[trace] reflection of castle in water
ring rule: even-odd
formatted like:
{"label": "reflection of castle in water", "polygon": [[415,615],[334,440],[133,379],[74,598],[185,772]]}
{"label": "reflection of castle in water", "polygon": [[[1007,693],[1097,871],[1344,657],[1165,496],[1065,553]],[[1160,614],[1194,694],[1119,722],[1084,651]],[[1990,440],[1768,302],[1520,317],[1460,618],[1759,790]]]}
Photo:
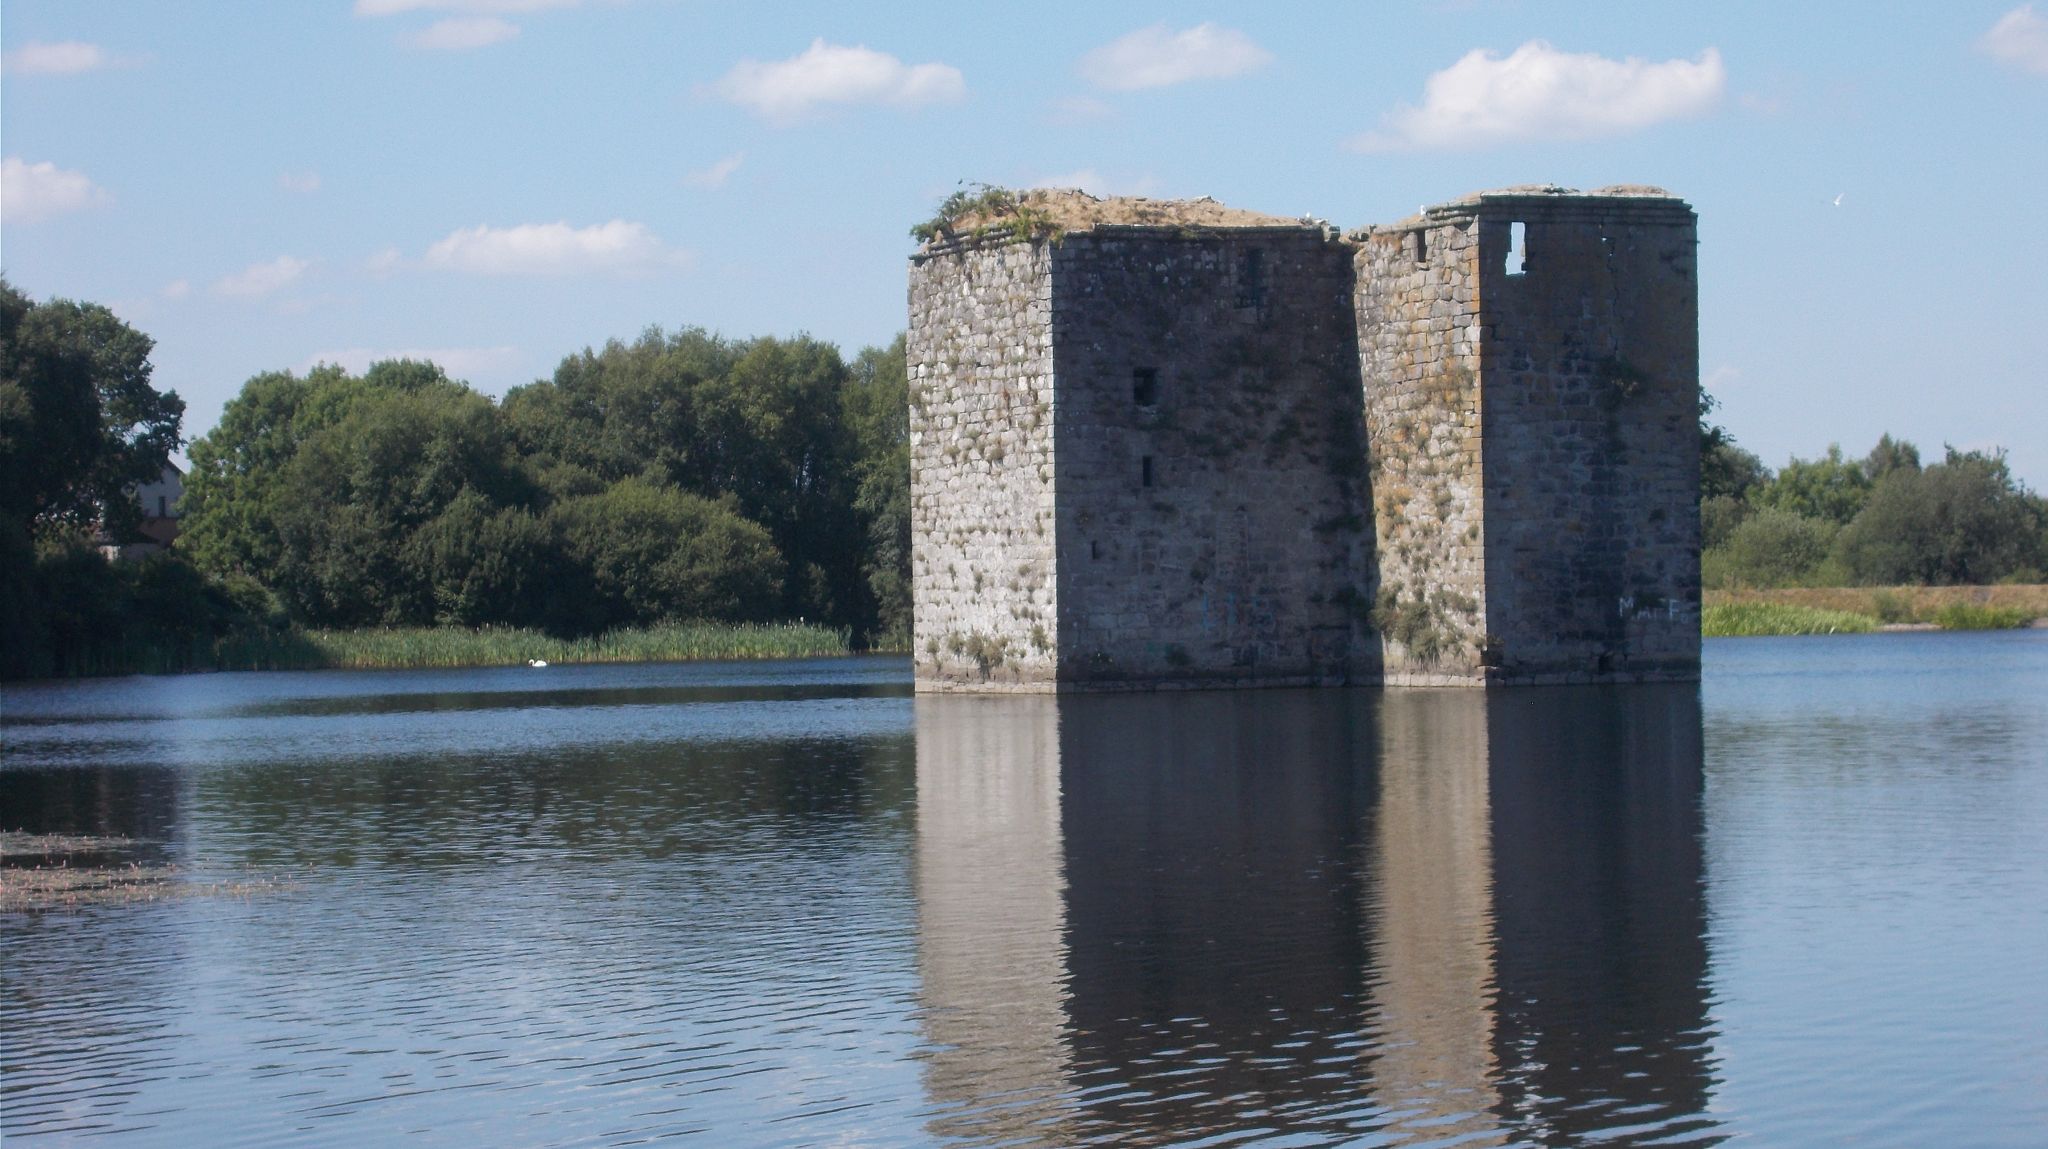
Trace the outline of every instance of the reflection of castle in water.
{"label": "reflection of castle in water", "polygon": [[933,1134],[978,1143],[1166,1142],[1255,1129],[1321,1141],[1360,1137],[1484,1144],[1711,1136],[1702,1117],[1710,1089],[1699,839],[1700,717],[1695,687],[1648,686],[1494,694],[1420,691],[918,699],[920,945]]}

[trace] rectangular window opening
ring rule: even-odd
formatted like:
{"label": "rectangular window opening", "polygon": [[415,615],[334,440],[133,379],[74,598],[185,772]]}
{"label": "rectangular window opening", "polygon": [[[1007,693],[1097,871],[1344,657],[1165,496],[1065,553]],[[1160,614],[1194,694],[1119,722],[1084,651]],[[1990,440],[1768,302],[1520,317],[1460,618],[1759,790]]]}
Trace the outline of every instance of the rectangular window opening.
{"label": "rectangular window opening", "polygon": [[1158,401],[1158,371],[1153,368],[1138,368],[1133,370],[1132,381],[1132,396],[1134,404],[1143,407],[1156,406]]}
{"label": "rectangular window opening", "polygon": [[1265,303],[1265,280],[1263,262],[1263,250],[1254,248],[1245,252],[1240,263],[1235,302],[1237,308],[1263,307]]}
{"label": "rectangular window opening", "polygon": [[1100,550],[1099,541],[1095,540],[1090,540],[1090,554],[1091,560],[1100,560]]}
{"label": "rectangular window opening", "polygon": [[1412,233],[1414,242],[1414,259],[1417,264],[1424,264],[1428,261],[1427,240],[1427,232],[1419,229]]}
{"label": "rectangular window opening", "polygon": [[1513,276],[1524,275],[1527,270],[1527,233],[1526,224],[1518,221],[1510,224],[1510,244],[1505,263],[1506,274]]}
{"label": "rectangular window opening", "polygon": [[1141,458],[1141,472],[1142,486],[1148,488],[1154,486],[1154,462],[1153,457],[1148,455]]}

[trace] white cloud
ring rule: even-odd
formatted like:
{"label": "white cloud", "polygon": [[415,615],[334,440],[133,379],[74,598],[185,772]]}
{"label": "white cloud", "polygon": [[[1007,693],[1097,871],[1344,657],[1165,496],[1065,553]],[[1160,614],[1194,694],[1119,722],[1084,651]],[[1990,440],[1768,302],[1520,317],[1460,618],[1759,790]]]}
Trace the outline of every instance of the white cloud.
{"label": "white cloud", "polygon": [[1178,33],[1161,23],[1135,31],[1087,54],[1078,66],[1083,77],[1100,88],[1123,91],[1169,86],[1196,80],[1225,78],[1252,71],[1272,61],[1273,56],[1241,32],[1204,23]]}
{"label": "white cloud", "polygon": [[0,58],[0,65],[9,74],[69,75],[93,71],[111,66],[115,61],[98,45],[81,41],[45,42],[32,41]]}
{"label": "white cloud", "polygon": [[634,272],[679,265],[687,254],[668,247],[641,223],[618,220],[576,229],[564,222],[495,228],[482,225],[453,232],[427,249],[422,262],[426,268],[492,275],[555,275],[600,272]]}
{"label": "white cloud", "polygon": [[27,163],[17,156],[9,156],[0,161],[0,216],[12,223],[27,223],[82,209],[111,198],[82,172],[59,168],[51,162]]}
{"label": "white cloud", "polygon": [[365,261],[365,269],[373,275],[381,277],[391,274],[403,265],[403,257],[401,252],[396,246],[384,248]]}
{"label": "white cloud", "polygon": [[1655,64],[1635,57],[1615,61],[1595,54],[1566,53],[1541,40],[1528,42],[1504,58],[1489,50],[1475,50],[1428,79],[1421,107],[1403,107],[1385,117],[1382,129],[1353,139],[1350,146],[1363,151],[1400,151],[1471,148],[1532,139],[1568,140],[1626,133],[1666,120],[1702,114],[1719,102],[1727,82],[1719,51],[1709,48],[1693,61],[1675,59]]}
{"label": "white cloud", "polygon": [[321,186],[321,177],[317,172],[308,170],[294,172],[290,171],[281,173],[278,180],[279,186],[285,190],[303,194],[310,194],[318,191]]}
{"label": "white cloud", "polygon": [[282,255],[275,260],[254,264],[217,282],[213,288],[219,294],[240,297],[258,297],[270,294],[287,286],[299,279],[311,265],[309,261]]}
{"label": "white cloud", "polygon": [[2048,76],[2048,18],[2037,13],[2031,3],[2006,12],[1979,41],[1979,49],[2003,63]]}
{"label": "white cloud", "polygon": [[938,62],[907,66],[896,57],[861,46],[834,45],[817,38],[805,52],[782,61],[742,60],[711,87],[720,98],[743,106],[774,123],[789,124],[822,106],[834,104],[880,103],[909,108],[933,103],[956,101],[965,96],[964,78],[958,69]]}
{"label": "white cloud", "polygon": [[737,153],[725,157],[705,168],[690,172],[684,177],[683,182],[688,186],[708,188],[722,187],[725,183],[742,165],[745,158],[744,153]]}
{"label": "white cloud", "polygon": [[438,21],[421,30],[403,37],[402,41],[407,47],[425,51],[469,51],[518,37],[521,29],[516,25],[495,16],[449,18]]}
{"label": "white cloud", "polygon": [[168,283],[159,291],[163,298],[170,300],[180,300],[185,298],[190,294],[192,286],[188,280],[181,278]]}
{"label": "white cloud", "polygon": [[359,347],[322,351],[300,364],[302,373],[322,364],[338,365],[353,374],[361,374],[373,363],[389,360],[408,359],[435,363],[451,376],[462,379],[499,374],[516,367],[521,359],[519,348],[508,345],[502,346],[381,349]]}
{"label": "white cloud", "polygon": [[418,11],[444,11],[475,15],[496,15],[526,13],[549,9],[576,7],[582,0],[356,0],[353,10],[355,15],[363,17],[379,17]]}

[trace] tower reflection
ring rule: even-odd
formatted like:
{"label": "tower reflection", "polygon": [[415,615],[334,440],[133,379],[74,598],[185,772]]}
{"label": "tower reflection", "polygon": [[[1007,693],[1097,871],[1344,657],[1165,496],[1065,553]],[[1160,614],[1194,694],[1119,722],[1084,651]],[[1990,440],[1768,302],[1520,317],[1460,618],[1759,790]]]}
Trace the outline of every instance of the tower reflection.
{"label": "tower reflection", "polygon": [[1700,718],[1695,688],[1654,686],[1483,693],[1423,691],[918,699],[918,891],[932,1133],[977,1144],[1159,1143],[1279,1135],[1301,1142],[1484,1144],[1711,1140],[1700,847]]}

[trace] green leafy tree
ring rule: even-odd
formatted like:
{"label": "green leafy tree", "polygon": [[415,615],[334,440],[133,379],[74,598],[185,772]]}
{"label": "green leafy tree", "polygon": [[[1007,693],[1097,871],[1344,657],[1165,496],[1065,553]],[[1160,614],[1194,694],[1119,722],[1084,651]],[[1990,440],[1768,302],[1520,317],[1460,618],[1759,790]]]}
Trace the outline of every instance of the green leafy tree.
{"label": "green leafy tree", "polygon": [[911,516],[907,378],[905,340],[900,334],[887,348],[865,348],[851,366],[844,402],[844,419],[855,444],[857,488],[854,504],[867,524],[862,571],[874,606],[873,633],[867,637],[870,643],[904,650],[910,643],[912,599],[910,581]]}
{"label": "green leafy tree", "polygon": [[741,516],[733,499],[712,500],[638,477],[614,484],[602,493],[560,502],[549,513],[570,554],[589,572],[588,612],[582,621],[586,629],[686,620],[769,621],[780,615],[783,562],[767,530]]}
{"label": "green leafy tree", "polygon": [[1895,467],[1876,487],[1863,510],[1842,532],[1835,549],[1836,558],[1854,581],[1867,585],[1926,584],[1936,585],[1981,584],[2016,576],[2038,578],[2048,558],[2048,505],[2012,478],[2003,455],[1949,450],[1943,462],[1922,468]]}
{"label": "green leafy tree", "polygon": [[1758,506],[1786,511],[1840,525],[1850,522],[1862,508],[1871,485],[1859,462],[1845,459],[1838,445],[1830,445],[1826,456],[1815,460],[1791,459],[1772,479],[1753,488],[1747,497]]}
{"label": "green leafy tree", "polygon": [[55,299],[38,305],[0,279],[0,514],[28,534],[51,528],[82,530],[102,525],[114,538],[131,538],[140,513],[128,491],[135,485],[157,479],[180,440],[184,402],[173,392],[160,393],[151,386],[151,340],[99,305]]}
{"label": "green leafy tree", "polygon": [[1838,528],[1831,522],[1768,506],[1757,510],[1732,530],[1724,544],[1703,555],[1703,580],[1717,586],[1777,587],[1806,584],[1816,579],[1829,555]]}

